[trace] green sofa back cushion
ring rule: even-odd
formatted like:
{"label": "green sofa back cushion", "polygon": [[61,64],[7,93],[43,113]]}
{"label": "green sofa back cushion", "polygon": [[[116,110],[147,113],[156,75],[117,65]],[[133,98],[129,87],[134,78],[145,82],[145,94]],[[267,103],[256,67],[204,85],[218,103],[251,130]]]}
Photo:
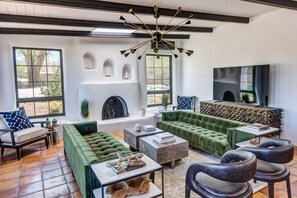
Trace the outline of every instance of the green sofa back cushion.
{"label": "green sofa back cushion", "polygon": [[[182,111],[183,112],[179,112],[177,120],[183,122],[193,125],[197,126],[211,130],[216,131],[225,134],[229,133],[228,132],[228,128],[232,127],[236,127],[242,125],[243,123],[235,121],[222,118],[216,117],[211,116],[202,114],[198,114],[190,112]],[[166,116],[170,118],[170,114]],[[167,121],[172,121],[170,120],[169,120]]]}
{"label": "green sofa back cushion", "polygon": [[85,122],[77,123],[73,124],[77,130],[78,130],[81,135],[86,135],[92,133],[94,133],[98,131],[97,128],[97,122],[95,121],[87,121],[89,122]]}
{"label": "green sofa back cushion", "polygon": [[161,119],[168,121],[176,121],[178,119],[178,115],[181,113],[178,111],[173,111],[169,113],[164,112],[162,116],[163,118]]}

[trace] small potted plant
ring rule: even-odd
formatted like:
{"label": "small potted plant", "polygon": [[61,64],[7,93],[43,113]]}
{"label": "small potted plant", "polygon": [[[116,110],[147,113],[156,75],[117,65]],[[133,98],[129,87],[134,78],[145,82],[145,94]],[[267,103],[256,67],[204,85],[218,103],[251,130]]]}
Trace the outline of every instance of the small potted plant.
{"label": "small potted plant", "polygon": [[163,94],[162,97],[162,104],[163,110],[167,110],[168,100],[168,95],[167,94]]}
{"label": "small potted plant", "polygon": [[83,118],[87,118],[89,114],[89,104],[88,100],[84,99],[81,103],[81,115]]}
{"label": "small potted plant", "polygon": [[242,101],[246,103],[250,103],[250,99],[248,94],[246,93],[245,92],[242,96]]}

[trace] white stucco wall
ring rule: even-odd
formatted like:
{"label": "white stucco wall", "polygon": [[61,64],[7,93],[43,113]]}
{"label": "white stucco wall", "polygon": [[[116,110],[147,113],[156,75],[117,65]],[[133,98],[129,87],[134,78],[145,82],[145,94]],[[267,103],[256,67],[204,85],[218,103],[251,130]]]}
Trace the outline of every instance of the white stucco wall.
{"label": "white stucco wall", "polygon": [[[12,47],[26,47],[62,49],[63,55],[65,103],[65,107],[66,117],[71,120],[75,121],[79,121],[79,98],[78,91],[80,83],[105,82],[122,82],[122,69],[124,65],[128,64],[132,70],[133,81],[138,81],[139,91],[140,89],[138,104],[139,107],[146,107],[146,91],[145,68],[145,55],[139,62],[136,55],[131,55],[126,58],[120,54],[120,50],[127,49],[143,41],[140,39],[103,39],[87,38],[67,37],[45,36],[11,35],[0,35],[0,109],[11,109],[15,107],[15,87],[13,61],[13,52]],[[173,76],[174,98],[176,97],[176,93],[180,93],[181,59],[173,59]],[[112,78],[105,78],[103,72],[103,64],[108,59],[113,60],[115,76]],[[90,53],[94,58],[95,66],[95,70],[85,70],[83,64],[83,57],[86,52]],[[169,51],[163,51],[164,54],[169,54]],[[138,53],[142,52],[142,48]],[[134,112],[136,108],[132,108]]]}
{"label": "white stucco wall", "polygon": [[191,40],[184,42],[185,48],[196,50],[192,57],[183,57],[182,91],[184,95],[196,95],[201,100],[212,99],[213,91],[213,68],[216,67],[267,64],[271,64],[270,73],[270,84],[269,105],[283,108],[283,137],[292,140],[297,146],[297,107],[296,103],[297,93],[297,22],[297,12],[290,10],[279,10],[252,18],[249,24],[228,24],[216,28],[212,34],[195,34],[191,35]]}

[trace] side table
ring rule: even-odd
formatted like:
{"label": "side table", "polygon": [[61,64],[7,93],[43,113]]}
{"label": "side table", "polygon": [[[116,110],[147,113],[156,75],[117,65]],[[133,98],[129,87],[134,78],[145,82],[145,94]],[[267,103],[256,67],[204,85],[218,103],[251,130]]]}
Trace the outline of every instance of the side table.
{"label": "side table", "polygon": [[47,134],[49,139],[49,143],[54,145],[59,143],[60,141],[59,134],[57,130],[57,129],[60,125],[58,124],[56,125],[51,125],[47,126],[48,132]]}
{"label": "side table", "polygon": [[[95,177],[101,185],[101,187],[97,189],[94,189],[94,184],[95,183],[91,182],[91,188],[93,192],[93,197],[98,198],[107,198],[106,191],[107,186],[123,181],[140,176],[146,175],[147,174],[151,174],[152,181],[150,184],[150,189],[146,194],[137,196],[143,198],[148,198],[161,196],[164,198],[164,178],[163,167],[148,157],[148,156],[144,155],[141,160],[146,163],[146,166],[120,174],[116,174],[111,168],[106,166],[107,162],[116,161],[112,160],[92,165],[91,166],[91,181],[94,181]],[[159,189],[154,183],[154,173],[157,171],[161,171],[161,181],[162,185]]]}
{"label": "side table", "polygon": [[[265,130],[260,130],[262,131],[256,130],[255,129],[245,126],[241,127],[239,127],[235,128],[235,130],[233,134],[234,136],[234,141],[236,138],[236,131],[238,131],[254,135],[255,137],[259,139],[259,144],[260,142],[262,137],[266,135],[274,133],[279,131],[279,129],[274,127],[270,127],[269,129]],[[236,142],[236,146],[240,146],[239,147],[243,146],[247,146],[247,144],[249,140],[246,141],[237,143]],[[252,146],[251,144],[248,146]]]}

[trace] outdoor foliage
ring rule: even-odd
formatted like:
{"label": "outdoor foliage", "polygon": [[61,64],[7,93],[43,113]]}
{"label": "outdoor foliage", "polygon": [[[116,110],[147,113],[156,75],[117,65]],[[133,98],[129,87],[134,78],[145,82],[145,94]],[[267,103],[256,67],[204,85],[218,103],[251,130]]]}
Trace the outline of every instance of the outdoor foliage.
{"label": "outdoor foliage", "polygon": [[162,106],[167,106],[168,102],[168,95],[167,94],[163,94],[162,97]]}
{"label": "outdoor foliage", "polygon": [[52,76],[52,81],[48,82],[48,86],[44,86],[40,87],[41,93],[43,95],[47,97],[52,96],[61,96],[62,94],[62,89],[60,79],[60,68],[56,70],[56,71]]}

